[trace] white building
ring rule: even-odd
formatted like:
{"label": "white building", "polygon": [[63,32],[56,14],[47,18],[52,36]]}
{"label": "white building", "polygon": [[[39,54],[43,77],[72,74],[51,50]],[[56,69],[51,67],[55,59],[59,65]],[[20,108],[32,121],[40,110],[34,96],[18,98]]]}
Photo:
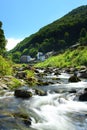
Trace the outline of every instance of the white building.
{"label": "white building", "polygon": [[45,60],[45,56],[42,52],[38,52],[37,56],[37,60],[44,61]]}

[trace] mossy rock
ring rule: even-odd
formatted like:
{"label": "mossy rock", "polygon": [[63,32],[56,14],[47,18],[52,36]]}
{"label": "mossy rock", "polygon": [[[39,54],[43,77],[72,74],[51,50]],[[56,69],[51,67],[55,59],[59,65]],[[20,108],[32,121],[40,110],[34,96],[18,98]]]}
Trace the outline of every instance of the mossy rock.
{"label": "mossy rock", "polygon": [[35,94],[39,95],[40,96],[44,96],[48,94],[44,91],[39,89],[35,89]]}
{"label": "mossy rock", "polygon": [[14,113],[12,114],[14,118],[20,118],[26,126],[30,126],[31,125],[31,121],[32,121],[30,117],[26,114],[22,113],[18,112],[20,113]]}

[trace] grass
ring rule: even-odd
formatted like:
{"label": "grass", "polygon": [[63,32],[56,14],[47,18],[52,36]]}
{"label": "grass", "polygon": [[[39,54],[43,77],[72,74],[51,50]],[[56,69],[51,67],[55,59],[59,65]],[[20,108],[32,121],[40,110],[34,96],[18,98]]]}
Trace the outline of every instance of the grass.
{"label": "grass", "polygon": [[32,70],[27,70],[25,71],[27,75],[27,78],[30,78],[35,76],[34,73],[34,71]]}
{"label": "grass", "polygon": [[36,64],[35,67],[79,67],[83,65],[85,65],[86,67],[87,63],[87,46],[81,46],[77,48],[78,49],[72,50],[69,49],[63,53],[56,56],[53,56],[49,58],[43,62]]}

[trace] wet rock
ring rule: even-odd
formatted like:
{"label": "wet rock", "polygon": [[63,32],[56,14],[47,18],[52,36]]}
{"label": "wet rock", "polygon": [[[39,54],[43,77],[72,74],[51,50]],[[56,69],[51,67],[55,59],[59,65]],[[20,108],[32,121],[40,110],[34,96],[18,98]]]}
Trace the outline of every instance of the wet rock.
{"label": "wet rock", "polygon": [[58,77],[53,77],[52,80],[60,80],[60,78]]}
{"label": "wet rock", "polygon": [[85,88],[84,91],[84,93],[79,96],[79,101],[87,101],[87,88]]}
{"label": "wet rock", "polygon": [[57,71],[53,73],[55,74],[53,75],[61,75],[61,73]]}
{"label": "wet rock", "polygon": [[78,92],[74,89],[73,89],[68,92],[70,93],[74,93]]}
{"label": "wet rock", "polygon": [[65,71],[64,72],[71,74],[72,74],[77,71],[78,71],[78,69],[73,67],[69,68],[65,68]]}
{"label": "wet rock", "polygon": [[44,81],[39,79],[37,83],[38,86],[47,86],[51,84],[55,84],[52,82],[48,81]]}
{"label": "wet rock", "polygon": [[82,66],[81,65],[80,70],[87,70],[87,67],[86,66]]}
{"label": "wet rock", "polygon": [[47,86],[45,85],[50,85],[50,82],[46,81],[47,82],[43,82],[42,85]]}
{"label": "wet rock", "polygon": [[39,78],[43,78],[41,77],[46,76],[46,73],[38,73],[36,76]]}
{"label": "wet rock", "polygon": [[14,93],[14,96],[18,98],[28,98],[32,97],[32,92],[31,92],[27,90],[16,89]]}
{"label": "wet rock", "polygon": [[79,77],[82,78],[87,78],[87,68],[84,66],[82,66],[79,71]]}
{"label": "wet rock", "polygon": [[39,70],[35,69],[34,71],[35,73],[39,73]]}
{"label": "wet rock", "polygon": [[64,70],[62,70],[66,73],[70,73],[70,68],[64,68]]}
{"label": "wet rock", "polygon": [[31,121],[32,121],[30,117],[26,114],[22,113],[18,112],[20,113],[13,113],[13,116],[16,118],[20,118],[26,126],[30,126],[31,125]]}
{"label": "wet rock", "polygon": [[26,126],[30,126],[31,124],[31,119],[29,118],[30,119],[26,119],[25,118],[24,123]]}
{"label": "wet rock", "polygon": [[80,76],[78,77],[83,78],[87,78],[87,72],[85,71],[81,72],[80,71]]}
{"label": "wet rock", "polygon": [[71,76],[68,80],[68,82],[77,82],[82,81],[75,75]]}
{"label": "wet rock", "polygon": [[8,88],[6,84],[2,83],[0,83],[0,91],[2,89],[6,89],[7,91]]}
{"label": "wet rock", "polygon": [[35,94],[39,95],[40,96],[44,96],[48,94],[44,91],[39,89],[35,89]]}
{"label": "wet rock", "polygon": [[44,73],[50,74],[53,73],[53,68],[51,67],[49,67],[45,69]]}

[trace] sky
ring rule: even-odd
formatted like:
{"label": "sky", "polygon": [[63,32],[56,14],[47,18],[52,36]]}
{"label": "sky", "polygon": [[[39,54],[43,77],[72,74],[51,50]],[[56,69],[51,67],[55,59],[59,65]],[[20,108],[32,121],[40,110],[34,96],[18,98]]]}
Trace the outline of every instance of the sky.
{"label": "sky", "polygon": [[4,31],[5,36],[8,42],[6,47],[8,51],[9,50],[15,47],[17,43],[18,43],[24,39],[32,34],[36,33],[41,28],[64,16],[66,14],[76,8],[83,5],[87,5],[87,0],[0,0],[0,22],[1,20],[3,24],[2,28]]}

